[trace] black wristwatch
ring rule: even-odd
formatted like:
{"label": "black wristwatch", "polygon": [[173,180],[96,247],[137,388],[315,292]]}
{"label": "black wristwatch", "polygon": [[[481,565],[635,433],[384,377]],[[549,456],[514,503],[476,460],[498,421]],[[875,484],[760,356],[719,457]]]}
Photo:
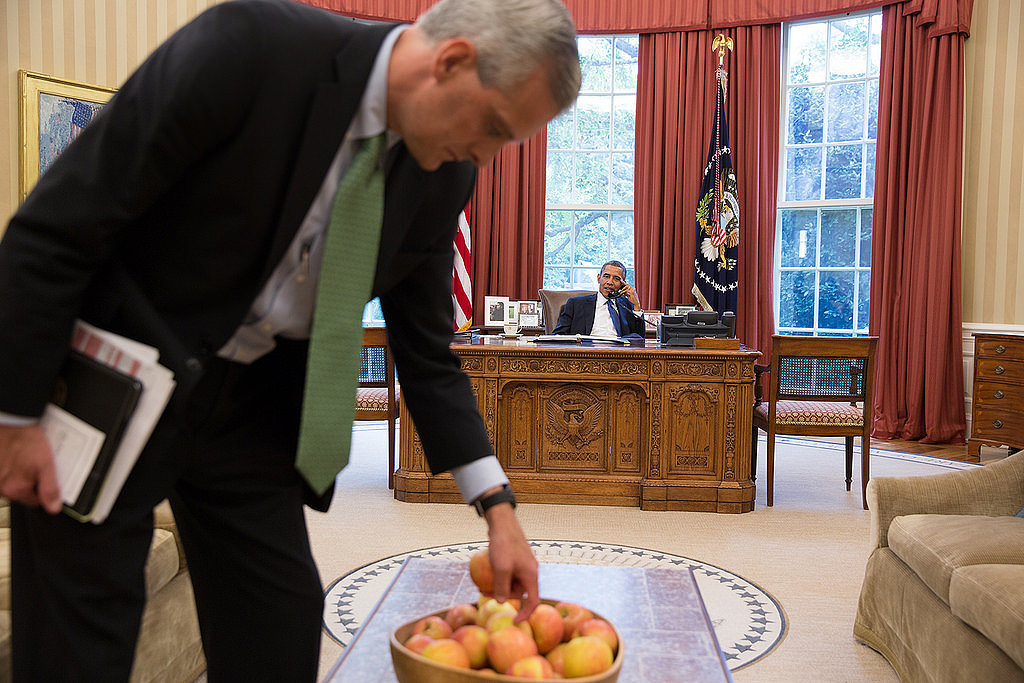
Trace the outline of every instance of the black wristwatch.
{"label": "black wristwatch", "polygon": [[516,506],[516,499],[509,485],[505,484],[501,489],[493,493],[479,498],[472,503],[476,510],[478,515],[482,517],[488,509],[498,504],[507,502],[511,504],[514,509]]}

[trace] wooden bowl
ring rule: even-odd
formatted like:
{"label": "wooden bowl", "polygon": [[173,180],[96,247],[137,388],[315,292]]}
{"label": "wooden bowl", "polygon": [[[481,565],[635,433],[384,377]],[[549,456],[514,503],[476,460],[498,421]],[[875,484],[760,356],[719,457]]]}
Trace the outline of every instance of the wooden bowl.
{"label": "wooden bowl", "polygon": [[[406,648],[403,644],[409,637],[416,622],[423,617],[435,615],[443,617],[448,609],[444,609],[420,617],[401,626],[391,633],[390,646],[395,673],[399,683],[476,683],[483,682],[520,683],[528,679],[500,674],[486,675],[475,670],[463,669],[435,662]],[[591,676],[569,679],[575,683],[615,683],[618,678],[623,659],[623,645],[621,635],[612,623],[618,640],[618,647],[611,667],[604,672]],[[542,599],[542,602],[554,606],[559,601],[555,600]],[[599,613],[593,612],[594,617],[605,619]]]}

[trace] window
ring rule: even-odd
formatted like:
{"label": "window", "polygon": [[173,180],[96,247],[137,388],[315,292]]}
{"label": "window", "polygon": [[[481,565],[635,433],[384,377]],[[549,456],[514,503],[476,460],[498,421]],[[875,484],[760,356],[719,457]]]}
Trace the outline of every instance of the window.
{"label": "window", "polygon": [[638,36],[602,36],[578,37],[582,76],[581,91],[575,105],[549,124],[547,148],[547,189],[545,222],[543,287],[553,289],[597,289],[596,277],[602,264],[613,259],[622,261],[627,267],[627,280],[634,283],[633,215],[634,157]]}
{"label": "window", "polygon": [[848,336],[867,333],[870,277],[871,235],[881,33],[881,13],[874,13],[786,25],[785,31],[781,166],[776,237],[776,329],[783,334]]}

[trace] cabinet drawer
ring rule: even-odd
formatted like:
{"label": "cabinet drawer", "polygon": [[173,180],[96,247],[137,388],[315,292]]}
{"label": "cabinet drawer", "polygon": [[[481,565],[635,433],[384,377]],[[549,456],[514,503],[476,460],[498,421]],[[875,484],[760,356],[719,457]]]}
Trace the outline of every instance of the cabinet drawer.
{"label": "cabinet drawer", "polygon": [[1019,406],[1000,408],[994,408],[983,405],[976,405],[973,411],[973,419],[971,429],[973,438],[983,438],[1015,445],[1024,443],[1024,415]]}
{"label": "cabinet drawer", "polygon": [[974,384],[972,399],[972,406],[979,407],[1024,411],[1024,386],[1017,385],[1000,382],[979,381]]}
{"label": "cabinet drawer", "polygon": [[976,339],[975,356],[989,356],[1004,359],[1024,361],[1024,336],[1019,339],[1008,340],[1006,339]]}
{"label": "cabinet drawer", "polygon": [[1024,383],[1024,362],[985,357],[977,357],[975,361],[975,368],[976,380],[993,380],[1004,382]]}

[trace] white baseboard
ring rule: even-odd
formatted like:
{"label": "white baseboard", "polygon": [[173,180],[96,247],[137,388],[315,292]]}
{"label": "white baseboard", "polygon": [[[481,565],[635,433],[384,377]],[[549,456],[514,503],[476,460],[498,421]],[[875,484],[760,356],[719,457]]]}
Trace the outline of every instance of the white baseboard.
{"label": "white baseboard", "polygon": [[964,377],[965,407],[967,426],[967,437],[971,434],[973,377],[974,363],[974,333],[1007,334],[1024,334],[1024,325],[987,323],[964,322],[962,326],[962,338]]}

